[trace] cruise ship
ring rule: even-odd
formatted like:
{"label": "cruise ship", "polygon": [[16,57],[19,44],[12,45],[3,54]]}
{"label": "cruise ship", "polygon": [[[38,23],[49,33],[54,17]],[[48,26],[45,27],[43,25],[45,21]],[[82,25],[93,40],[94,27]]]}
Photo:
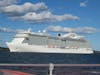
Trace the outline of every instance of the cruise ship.
{"label": "cruise ship", "polygon": [[[38,31],[40,32],[32,32],[30,29],[26,31],[19,32],[15,35],[13,40],[10,42],[6,42],[7,45],[10,51],[9,53],[5,54],[6,53],[2,54],[5,56],[2,58],[5,58],[4,61],[0,61],[0,62],[7,63],[5,62],[12,63],[26,63],[43,64],[53,63],[56,64],[100,64],[100,52],[94,51],[91,46],[89,42],[87,41],[85,37],[75,33],[71,32],[64,34],[66,33],[57,33],[56,35],[52,35],[46,32],[46,30],[41,31],[43,32]],[[2,55],[1,53],[0,57]]]}
{"label": "cruise ship", "polygon": [[31,30],[27,30],[29,31],[20,32],[14,36],[14,40],[13,38],[12,42],[7,42],[7,46],[8,46],[11,52],[27,52],[42,53],[74,53],[85,54],[89,54],[93,53],[93,51],[88,42],[84,37],[79,35],[75,33],[69,33],[61,35],[62,34],[58,34],[55,36],[51,36],[50,34],[46,33],[45,29],[43,32],[34,33],[36,32],[31,32]]}

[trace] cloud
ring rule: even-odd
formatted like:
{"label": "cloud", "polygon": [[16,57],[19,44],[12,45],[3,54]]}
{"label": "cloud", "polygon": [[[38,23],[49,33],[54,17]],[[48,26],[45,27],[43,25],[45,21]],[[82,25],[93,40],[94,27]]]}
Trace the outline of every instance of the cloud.
{"label": "cloud", "polygon": [[0,32],[4,32],[11,33],[15,33],[23,31],[26,31],[21,29],[16,29],[16,30],[8,28],[2,27],[0,27]]}
{"label": "cloud", "polygon": [[73,28],[67,27],[55,26],[49,26],[49,27],[45,29],[48,31],[61,32],[71,32],[80,33],[84,33],[89,34],[94,33],[98,31],[96,28],[90,27],[83,27]]}
{"label": "cloud", "polygon": [[7,28],[1,28],[0,26],[0,32],[15,32],[11,29]]}
{"label": "cloud", "polygon": [[47,5],[46,7],[45,3],[41,2],[35,4],[28,2],[25,3],[20,5],[16,4],[12,4],[7,6],[1,7],[0,6],[0,10],[1,14],[5,14],[6,15],[13,20],[17,20],[26,21],[34,23],[41,23],[54,22],[68,20],[79,20],[79,17],[77,16],[71,15],[73,14],[68,14],[58,15],[54,14],[49,11]]}
{"label": "cloud", "polygon": [[[99,30],[95,28],[91,27],[82,27],[74,28],[68,27],[54,26],[50,26],[45,29],[47,31],[62,32],[69,32],[82,33],[91,34],[97,32],[99,32]],[[11,32],[16,33],[24,31],[27,31],[22,29],[17,29],[15,30],[10,28],[0,27],[0,32],[4,32],[11,33]]]}
{"label": "cloud", "polygon": [[17,3],[18,0],[0,0],[0,7],[2,7],[7,6],[12,4]]}
{"label": "cloud", "polygon": [[62,31],[62,27],[60,26],[50,26],[45,29],[48,31],[56,31],[57,32]]}
{"label": "cloud", "polygon": [[21,5],[14,5],[16,4],[4,7],[1,8],[1,12],[11,16],[14,16],[23,15],[29,12],[35,12],[40,11],[47,10],[47,6],[42,2],[34,4],[30,3],[31,2],[27,2]]}
{"label": "cloud", "polygon": [[23,20],[34,22],[54,22],[58,21],[71,20],[79,20],[79,17],[71,15],[71,14],[57,15],[55,15],[48,11],[44,11],[39,13],[33,12],[31,12],[27,13],[23,16],[12,17],[12,19],[17,20],[15,19],[20,20],[18,19]]}
{"label": "cloud", "polygon": [[79,28],[75,29],[78,31],[76,32],[88,33],[94,33],[98,31],[96,28],[90,27],[81,27],[83,28]]}
{"label": "cloud", "polygon": [[66,27],[56,26],[48,26],[50,27],[46,28],[47,31],[51,31],[58,32],[76,32],[75,28]]}
{"label": "cloud", "polygon": [[87,0],[83,2],[80,2],[80,7],[87,7],[88,0]]}

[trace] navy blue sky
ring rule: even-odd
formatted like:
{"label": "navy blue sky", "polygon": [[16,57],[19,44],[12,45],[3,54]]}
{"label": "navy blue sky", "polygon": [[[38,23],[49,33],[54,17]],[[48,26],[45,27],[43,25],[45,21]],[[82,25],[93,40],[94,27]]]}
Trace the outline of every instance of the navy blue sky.
{"label": "navy blue sky", "polygon": [[[16,30],[23,29],[27,30],[28,28],[32,28],[32,31],[35,31],[42,30],[50,26],[58,26],[66,28],[66,27],[75,28],[84,28],[84,27],[88,29],[92,29],[93,34],[83,34],[89,41],[92,45],[93,49],[100,50],[99,42],[100,42],[100,10],[100,1],[98,0],[16,0],[13,2],[15,0],[8,0],[9,1],[8,4],[6,3],[4,5],[0,3],[0,30],[1,28],[0,36],[1,46],[5,46],[5,41],[11,41],[12,38],[15,33],[10,33],[7,31],[12,30]],[[14,10],[13,11],[15,12],[10,11],[10,15],[9,12],[4,8],[14,5],[20,6],[18,5],[24,5],[26,3],[30,3],[34,5],[40,3],[41,7],[43,6],[44,10],[40,10],[43,9],[36,6],[35,8],[38,8],[38,10],[34,10],[21,13],[23,11],[19,12],[20,11],[16,9],[18,12],[17,14],[19,14],[21,15],[16,18],[18,19],[15,19],[16,14],[15,11],[13,8],[9,8]],[[42,16],[41,13],[44,12],[45,12],[45,16],[47,12],[48,13],[47,16],[44,17],[40,17],[39,22],[37,18],[31,19],[31,21],[30,22],[30,18],[25,17],[25,15],[31,12],[33,16],[33,12],[37,14],[34,15],[40,14]],[[44,18],[48,16],[49,16],[52,15],[52,17]],[[8,1],[6,0],[0,0],[0,2],[3,1]],[[66,14],[67,14],[67,16],[63,15]],[[31,16],[29,15],[28,15],[29,17]],[[69,15],[70,13],[70,17]],[[56,14],[56,18],[55,16]],[[59,17],[60,15],[60,19]]]}

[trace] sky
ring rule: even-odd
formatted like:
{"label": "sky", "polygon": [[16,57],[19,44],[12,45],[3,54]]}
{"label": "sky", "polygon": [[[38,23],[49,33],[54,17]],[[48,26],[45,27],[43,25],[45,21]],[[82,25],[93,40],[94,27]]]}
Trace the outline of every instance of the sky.
{"label": "sky", "polygon": [[26,30],[31,27],[32,31],[36,32],[40,30],[54,31],[69,33],[67,32],[73,32],[77,33],[86,37],[90,43],[92,48],[95,50],[100,50],[99,42],[100,42],[100,6],[100,0],[0,0],[0,46],[6,46],[5,42],[10,41],[14,38],[13,37],[16,33],[17,32],[22,30]]}

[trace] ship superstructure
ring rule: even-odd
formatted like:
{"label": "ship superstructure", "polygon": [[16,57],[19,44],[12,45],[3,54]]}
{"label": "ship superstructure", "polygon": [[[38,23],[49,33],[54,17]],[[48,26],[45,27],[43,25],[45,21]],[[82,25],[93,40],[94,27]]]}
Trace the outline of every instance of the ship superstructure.
{"label": "ship superstructure", "polygon": [[71,33],[63,34],[58,34],[55,36],[53,36],[49,34],[44,30],[43,32],[33,32],[30,30],[26,31],[20,32],[19,33],[15,35],[13,40],[11,42],[7,42],[7,46],[8,46],[11,52],[27,52],[42,53],[74,53],[85,54],[89,54],[93,53],[93,51],[88,42],[84,37],[79,35],[75,33],[69,32]]}

